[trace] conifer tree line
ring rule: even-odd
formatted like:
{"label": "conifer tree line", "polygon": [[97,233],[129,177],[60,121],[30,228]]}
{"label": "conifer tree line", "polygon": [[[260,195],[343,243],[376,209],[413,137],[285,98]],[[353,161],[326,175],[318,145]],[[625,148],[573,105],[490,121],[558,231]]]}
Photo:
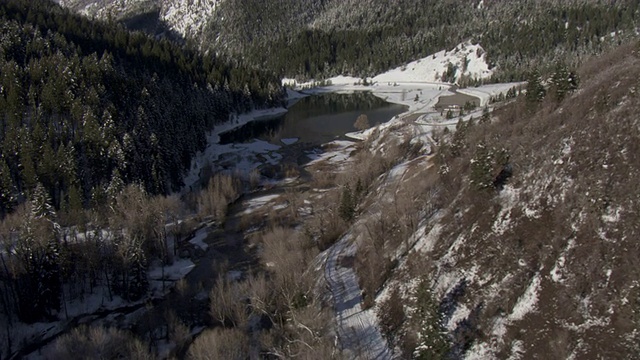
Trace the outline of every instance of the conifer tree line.
{"label": "conifer tree line", "polygon": [[[585,56],[601,52],[634,36],[638,23],[638,12],[640,5],[637,1],[503,1],[457,1],[407,0],[395,1],[392,6],[386,1],[379,0],[355,1],[228,0],[222,2],[201,39],[203,46],[247,56],[252,62],[272,69],[282,75],[321,79],[337,75],[370,76],[439,51],[453,48],[459,43],[469,40],[484,47],[490,65],[497,70],[492,81],[525,80],[528,69],[537,66],[544,72],[551,71],[556,61],[561,60],[573,65]],[[210,39],[222,39],[217,42]]]}
{"label": "conifer tree line", "polygon": [[194,154],[206,145],[206,132],[217,124],[229,120],[230,113],[240,113],[255,108],[283,105],[284,93],[277,77],[213,55],[204,55],[166,40],[157,40],[139,32],[131,33],[115,23],[94,22],[71,13],[47,1],[8,0],[0,4],[0,130],[0,216],[4,216],[31,196],[38,184],[42,185],[55,209],[104,202],[109,185],[116,183],[140,183],[149,194],[166,194],[181,188],[182,178]]}

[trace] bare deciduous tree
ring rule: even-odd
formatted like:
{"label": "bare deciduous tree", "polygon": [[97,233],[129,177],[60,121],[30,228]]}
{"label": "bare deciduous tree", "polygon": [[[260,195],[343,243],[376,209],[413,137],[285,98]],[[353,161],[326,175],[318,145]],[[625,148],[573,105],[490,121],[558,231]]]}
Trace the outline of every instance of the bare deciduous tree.
{"label": "bare deciduous tree", "polygon": [[216,359],[243,360],[249,357],[249,338],[246,333],[238,329],[219,329],[208,330],[199,335],[188,350],[188,358],[195,360],[211,360]]}
{"label": "bare deciduous tree", "polygon": [[246,308],[247,289],[241,284],[235,283],[226,278],[226,274],[222,273],[218,275],[216,284],[210,293],[210,313],[213,318],[223,324],[230,324],[236,327],[244,327],[248,319]]}
{"label": "bare deciduous tree", "polygon": [[198,210],[201,216],[213,216],[214,219],[219,222],[224,222],[226,216],[228,205],[238,197],[239,188],[238,183],[232,176],[224,174],[217,174],[210,179],[207,188],[201,191],[198,201]]}
{"label": "bare deciduous tree", "polygon": [[83,326],[75,329],[69,333],[60,337],[56,342],[53,354],[53,358],[60,359],[70,359],[75,358],[92,359],[113,359],[124,358],[138,360],[144,360],[154,358],[146,350],[146,346],[137,339],[124,331],[111,328],[106,329],[101,327],[96,327],[88,328]]}

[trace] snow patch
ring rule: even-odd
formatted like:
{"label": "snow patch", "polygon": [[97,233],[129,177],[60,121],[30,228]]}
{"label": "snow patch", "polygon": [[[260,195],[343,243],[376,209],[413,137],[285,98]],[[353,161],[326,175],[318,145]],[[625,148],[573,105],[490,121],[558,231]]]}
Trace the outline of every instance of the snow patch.
{"label": "snow patch", "polygon": [[209,245],[204,242],[204,241],[208,236],[208,232],[206,227],[199,230],[195,233],[195,236],[188,242],[196,246],[205,251],[208,249]]}
{"label": "snow patch", "polygon": [[446,326],[449,331],[453,331],[457,328],[458,323],[468,318],[471,312],[469,308],[463,304],[458,304],[454,312],[448,322]]}
{"label": "snow patch", "polygon": [[[422,237],[418,242],[415,247],[417,251],[422,251],[420,252],[428,253],[432,251],[442,231],[442,226],[439,224],[435,224],[431,229],[427,235]],[[420,228],[416,234],[420,233],[424,234],[425,228]]]}
{"label": "snow patch", "polygon": [[524,348],[524,342],[521,340],[516,340],[512,342],[510,357],[509,355],[508,360],[520,360],[524,358],[525,349]]}
{"label": "snow patch", "polygon": [[536,305],[538,298],[538,294],[540,290],[540,286],[541,278],[539,274],[536,274],[529,285],[524,294],[519,298],[512,311],[508,318],[511,321],[518,321],[523,319],[527,314],[536,310]]}
{"label": "snow patch", "polygon": [[611,223],[617,223],[620,219],[620,215],[622,211],[622,208],[620,207],[613,208],[609,207],[604,215],[602,215],[602,219],[604,222]]}
{"label": "snow patch", "polygon": [[402,178],[405,174],[408,168],[409,163],[405,162],[397,165],[388,172],[387,181],[390,182],[394,182],[399,179],[397,178]]}
{"label": "snow patch", "polygon": [[299,141],[299,138],[285,138],[280,140],[283,144],[287,145],[291,145],[294,144]]}
{"label": "snow patch", "polygon": [[267,195],[252,199],[245,202],[245,210],[241,214],[245,215],[250,214],[262,208],[273,200],[277,199],[280,195],[277,194],[273,195]]}
{"label": "snow patch", "polygon": [[238,270],[230,270],[232,271],[228,271],[226,275],[227,280],[234,282],[236,282],[240,280],[242,278],[243,272]]}
{"label": "snow patch", "polygon": [[[176,281],[181,279],[185,277],[196,265],[189,259],[178,259],[172,264],[164,267],[164,280]],[[159,266],[154,268],[149,271],[149,280],[162,280],[163,270],[161,266]]]}
{"label": "snow patch", "polygon": [[306,153],[307,157],[311,160],[306,166],[310,166],[324,161],[332,163],[343,163],[350,158],[350,154],[354,147],[355,143],[350,141],[332,141],[324,146],[330,150],[324,151],[320,149],[316,149],[312,151]]}
{"label": "snow patch", "polygon": [[[287,96],[287,100],[290,101],[296,100],[309,96],[300,92],[287,88],[286,91]],[[282,81],[283,85],[287,85],[286,81],[289,79],[283,79]],[[295,85],[295,80],[294,83]]]}
{"label": "snow patch", "polygon": [[482,360],[497,359],[497,358],[491,349],[489,345],[483,342],[475,342],[469,350],[466,355],[466,360]]}
{"label": "snow patch", "polygon": [[567,244],[567,245],[558,258],[549,274],[550,274],[552,281],[559,283],[563,283],[565,277],[563,273],[566,262],[566,258],[569,251],[575,247],[575,239],[570,239]]}
{"label": "snow patch", "polygon": [[[343,349],[353,355],[357,354],[367,359],[390,359],[391,355],[386,341],[377,327],[377,319],[374,308],[362,310],[362,296],[357,277],[352,267],[343,267],[339,259],[344,256],[352,256],[357,249],[351,241],[352,237],[351,233],[347,233],[339,241],[326,251],[326,255],[322,254],[318,258],[325,257],[324,275],[332,294],[338,327],[337,332]],[[363,348],[362,344],[367,344]]]}
{"label": "snow patch", "polygon": [[553,268],[550,272],[551,277],[554,282],[559,282],[559,283],[563,282],[562,275],[562,269],[564,268],[565,264],[566,261],[564,256],[560,256],[557,260]]}
{"label": "snow patch", "polygon": [[509,229],[511,222],[511,211],[518,201],[519,195],[519,189],[516,189],[511,186],[506,185],[503,190],[500,194],[500,200],[502,204],[502,207],[493,224],[492,227],[493,232],[499,235],[503,235],[505,231]]}

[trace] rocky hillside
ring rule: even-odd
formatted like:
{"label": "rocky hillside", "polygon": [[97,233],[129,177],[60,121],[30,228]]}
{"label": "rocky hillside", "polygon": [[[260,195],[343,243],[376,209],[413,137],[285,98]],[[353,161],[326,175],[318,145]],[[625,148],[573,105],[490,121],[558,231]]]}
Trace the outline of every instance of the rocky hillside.
{"label": "rocky hillside", "polygon": [[[582,82],[578,90],[563,98],[554,86],[547,87],[545,97],[536,98],[521,96],[476,124],[460,124],[456,133],[440,132],[434,136],[438,146],[428,164],[413,159],[395,167],[374,186],[369,198],[363,201],[352,232],[357,234],[356,268],[366,299],[377,313],[381,328],[398,353],[407,358],[438,354],[444,357],[479,359],[503,358],[518,359],[542,358],[549,359],[635,358],[639,350],[640,304],[638,241],[640,194],[636,180],[640,173],[639,148],[640,132],[638,82],[640,75],[640,44],[634,44],[588,62],[578,71]],[[382,136],[403,130],[402,126],[383,131]],[[379,148],[378,140],[369,141],[372,151]],[[374,208],[386,203],[386,209],[381,213]]]}
{"label": "rocky hillside", "polygon": [[175,0],[123,0],[119,1],[107,0],[55,0],[61,5],[93,18],[105,19],[109,18],[123,20],[129,27],[159,34],[167,31],[175,33],[177,37],[196,39],[201,38],[203,30],[215,12],[221,0],[191,0],[187,1]]}

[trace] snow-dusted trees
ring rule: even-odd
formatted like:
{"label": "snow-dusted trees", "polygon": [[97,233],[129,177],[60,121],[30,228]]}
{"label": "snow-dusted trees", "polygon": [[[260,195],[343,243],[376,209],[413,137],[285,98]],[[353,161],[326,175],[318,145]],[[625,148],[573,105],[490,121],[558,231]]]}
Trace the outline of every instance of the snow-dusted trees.
{"label": "snow-dusted trees", "polygon": [[578,89],[579,81],[578,75],[574,72],[569,70],[564,63],[558,62],[550,79],[550,93],[553,97],[555,101],[560,102],[570,93]]}
{"label": "snow-dusted trees", "polygon": [[[508,150],[504,148],[489,147],[482,141],[476,145],[475,155],[471,160],[471,168],[470,181],[477,189],[483,189],[495,187],[499,188],[503,186],[506,179],[510,176],[509,155]],[[508,175],[503,172],[509,172]]]}
{"label": "snow-dusted trees", "polygon": [[454,63],[449,62],[446,69],[442,75],[440,80],[443,82],[454,83],[456,79],[456,76],[458,69],[457,65],[452,64]]}
{"label": "snow-dusted trees", "polygon": [[19,202],[25,201],[38,182],[47,190],[56,209],[66,208],[71,201],[84,205],[99,202],[92,194],[99,195],[114,177],[121,179],[123,184],[140,183],[151,194],[166,194],[182,187],[182,178],[194,154],[206,145],[206,132],[219,122],[227,120],[232,111],[245,111],[252,107],[280,105],[284,95],[279,78],[256,70],[240,69],[215,56],[206,56],[166,41],[160,41],[140,33],[129,33],[122,27],[99,23],[59,10],[54,3],[11,0],[0,3],[0,26],[6,35],[0,42],[0,104],[2,124],[0,128],[0,217],[13,210]]}
{"label": "snow-dusted trees", "polygon": [[530,111],[535,110],[538,104],[546,97],[551,97],[552,101],[559,103],[570,93],[578,89],[579,81],[579,76],[573,71],[569,70],[567,66],[562,62],[557,62],[551,73],[549,80],[545,84],[538,70],[534,69],[530,72],[526,89],[526,95],[527,105]]}
{"label": "snow-dusted trees", "polygon": [[[325,78],[340,74],[361,76],[381,72],[453,46],[479,35],[486,54],[478,53],[474,56],[485,56],[494,72],[494,80],[504,82],[525,79],[528,67],[535,63],[547,68],[558,58],[567,60],[578,54],[601,52],[612,44],[624,41],[633,36],[635,15],[639,8],[637,1],[626,0],[612,4],[600,1],[591,1],[586,4],[569,1],[517,1],[484,3],[481,8],[456,2],[399,0],[394,7],[384,7],[382,2],[373,0],[325,2],[314,0],[283,0],[276,3],[253,0],[230,0],[220,4],[216,11],[220,15],[211,21],[199,40],[205,46],[216,46],[207,39],[218,37],[225,40],[225,50],[233,55],[242,54],[244,59],[292,77]],[[460,85],[475,83],[474,79],[458,76]],[[313,19],[313,29],[308,29],[309,19]],[[444,76],[445,81],[453,81],[452,76]],[[615,34],[610,37],[603,34]]]}
{"label": "snow-dusted trees", "polygon": [[438,304],[432,293],[426,280],[422,280],[418,286],[416,292],[415,313],[413,317],[417,320],[417,345],[413,354],[413,359],[424,360],[429,360],[446,359],[449,351],[450,346],[440,312]]}
{"label": "snow-dusted trees", "polygon": [[[15,314],[20,320],[29,322],[38,321],[55,315],[66,316],[66,304],[99,291],[110,301],[116,294],[127,300],[140,299],[147,291],[147,263],[150,258],[160,258],[163,264],[170,263],[171,257],[166,242],[165,225],[169,219],[174,219],[179,207],[175,199],[159,197],[152,200],[140,186],[129,186],[116,193],[113,205],[106,214],[108,230],[90,229],[85,223],[83,227],[68,226],[61,229],[57,222],[57,217],[45,188],[39,184],[34,188],[30,201],[22,205],[0,223],[0,238],[2,247],[0,263],[0,289],[4,290],[0,299],[1,311],[9,314],[9,320]],[[87,215],[80,209],[77,214]]]}
{"label": "snow-dusted trees", "polygon": [[544,98],[546,94],[546,89],[542,83],[542,79],[538,70],[536,69],[531,70],[527,79],[526,95],[527,103],[531,109],[535,108]]}
{"label": "snow-dusted trees", "polygon": [[9,304],[13,304],[19,319],[26,322],[34,322],[42,319],[60,310],[61,302],[61,247],[57,235],[59,228],[55,220],[55,213],[52,209],[48,196],[41,185],[37,185],[31,200],[22,207],[18,215],[7,221],[3,224],[2,239],[6,251],[2,256],[3,269],[5,273],[3,277],[5,289],[10,290],[4,300]]}

